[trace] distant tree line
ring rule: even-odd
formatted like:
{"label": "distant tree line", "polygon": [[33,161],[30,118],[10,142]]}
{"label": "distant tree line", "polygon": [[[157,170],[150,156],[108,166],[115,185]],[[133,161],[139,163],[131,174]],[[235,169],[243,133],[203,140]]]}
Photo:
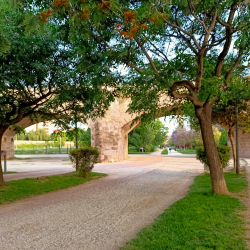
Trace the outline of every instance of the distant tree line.
{"label": "distant tree line", "polygon": [[[183,148],[188,148],[186,147],[193,149],[198,146],[198,147],[203,146],[202,135],[201,137],[201,132],[194,129],[188,130],[180,126],[172,133],[171,140],[167,141],[170,146],[175,146]],[[213,128],[213,133],[216,144],[221,145],[227,145],[228,136],[227,134],[227,130],[217,125],[215,125],[211,128]]]}
{"label": "distant tree line", "polygon": [[144,151],[148,152],[150,151],[154,151],[155,147],[161,147],[165,145],[166,143],[167,138],[168,128],[164,126],[160,120],[154,120],[154,121],[146,123],[136,128],[129,133],[128,138],[129,147],[134,147],[138,152],[143,146]]}
{"label": "distant tree line", "polygon": [[[75,129],[64,132],[55,132],[50,135],[46,134],[46,130],[44,129],[40,129],[36,131],[32,130],[28,132],[24,131],[23,133],[17,134],[17,140],[41,141],[54,141],[54,143],[63,146],[65,145],[65,141],[74,141],[75,143],[76,137],[76,133]],[[77,130],[79,147],[80,146],[90,146],[91,144],[91,132],[89,127],[87,130],[78,128]]]}

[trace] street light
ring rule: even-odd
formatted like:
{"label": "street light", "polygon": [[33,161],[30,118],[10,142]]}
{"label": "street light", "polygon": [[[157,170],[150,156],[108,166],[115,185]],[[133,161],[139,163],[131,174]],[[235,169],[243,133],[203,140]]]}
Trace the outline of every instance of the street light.
{"label": "street light", "polygon": [[239,154],[238,139],[238,92],[236,94],[237,96],[236,97],[235,112],[235,116],[236,132],[236,172],[238,175],[240,171],[239,170],[240,167],[239,162]]}

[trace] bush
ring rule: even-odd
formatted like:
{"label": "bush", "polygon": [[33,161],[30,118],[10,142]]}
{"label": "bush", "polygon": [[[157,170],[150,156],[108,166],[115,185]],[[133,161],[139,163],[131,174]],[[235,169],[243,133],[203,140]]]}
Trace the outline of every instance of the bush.
{"label": "bush", "polygon": [[[230,148],[231,147],[227,146],[218,145],[217,148],[219,155],[221,163],[223,168],[227,167],[230,159]],[[208,165],[205,151],[203,147],[200,147],[196,149],[196,159],[200,160],[203,164]]]}
{"label": "bush", "polygon": [[152,145],[150,147],[150,152],[155,152],[156,150],[155,151],[155,147],[156,146]]}
{"label": "bush", "polygon": [[86,178],[89,174],[93,168],[95,163],[97,163],[99,152],[97,148],[95,147],[82,147],[84,148],[75,149],[70,151],[69,155],[70,159],[73,164],[73,168],[74,166],[78,172],[79,170],[79,176]]}
{"label": "bush", "polygon": [[161,153],[162,154],[168,155],[168,149],[164,149]]}

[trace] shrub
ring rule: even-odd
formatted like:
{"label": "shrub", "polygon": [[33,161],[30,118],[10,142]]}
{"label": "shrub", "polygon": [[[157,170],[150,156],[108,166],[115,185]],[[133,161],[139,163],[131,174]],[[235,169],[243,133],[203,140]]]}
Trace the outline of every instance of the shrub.
{"label": "shrub", "polygon": [[164,149],[161,153],[162,154],[168,155],[168,149]]}
{"label": "shrub", "polygon": [[[231,147],[227,146],[218,145],[217,148],[219,155],[221,163],[223,168],[227,167],[230,159],[230,148]],[[203,164],[208,165],[205,151],[203,147],[200,147],[196,149],[196,159],[200,160]]]}
{"label": "shrub", "polygon": [[78,172],[79,170],[79,176],[86,178],[89,174],[93,168],[95,163],[97,163],[99,152],[97,148],[95,147],[82,147],[84,148],[75,149],[70,151],[69,155],[70,159],[73,164],[73,168],[74,166]]}
{"label": "shrub", "polygon": [[152,145],[150,147],[150,152],[155,152],[156,150],[155,151],[155,147],[156,146]]}

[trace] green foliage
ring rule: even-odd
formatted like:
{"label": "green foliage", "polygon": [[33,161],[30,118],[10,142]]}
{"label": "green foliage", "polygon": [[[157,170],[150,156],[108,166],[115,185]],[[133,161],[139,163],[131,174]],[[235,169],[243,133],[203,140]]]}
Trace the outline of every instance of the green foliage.
{"label": "green foliage", "polygon": [[79,137],[79,145],[80,147],[91,146],[91,131],[89,127],[87,130],[83,129],[80,130]]}
{"label": "green foliage", "polygon": [[[214,135],[214,139],[217,145],[219,142],[219,140],[221,136],[221,132],[219,131],[218,127],[214,126],[212,126],[213,134]],[[195,142],[196,146],[203,146],[203,142],[201,133],[197,133],[197,135],[195,139]]]}
{"label": "green foliage", "polygon": [[[50,2],[33,1],[32,4],[25,1],[18,3],[15,1],[0,1],[0,7],[4,6],[5,11],[0,13],[0,35],[2,30],[5,38],[11,42],[11,47],[5,55],[0,57],[0,90],[2,94],[0,100],[1,111],[0,114],[0,127],[5,129],[19,122],[28,115],[33,121],[39,118],[43,120],[53,120],[59,125],[64,125],[73,120],[76,110],[80,120],[98,116],[103,116],[111,102],[117,94],[113,90],[116,83],[115,77],[111,75],[108,69],[109,62],[105,62],[107,67],[100,65],[96,68],[92,67],[91,61],[97,60],[94,56],[85,57],[76,52],[74,45],[80,41],[70,42],[66,34],[69,34],[69,27],[66,19],[61,23],[57,21],[46,23],[41,23],[41,8],[50,7]],[[98,46],[85,43],[85,49],[90,51]],[[104,63],[99,57],[96,62]],[[4,21],[8,19],[8,26]],[[15,90],[15,95],[10,89]]]}
{"label": "green foliage", "polygon": [[[138,233],[136,238],[128,242],[125,246],[120,249],[125,250],[143,250],[162,249],[181,250],[179,249],[192,250],[197,249],[201,250],[209,249],[234,250],[236,249],[247,250],[245,232],[246,234],[245,218],[239,214],[245,209],[244,204],[236,198],[225,195],[213,195],[210,178],[209,174],[197,176],[186,197],[176,202],[162,213],[154,222],[143,229]],[[239,192],[245,190],[248,185],[245,175],[237,175],[231,172],[225,172],[225,179],[230,192]]]}
{"label": "green foliage", "polygon": [[[220,160],[223,168],[227,167],[230,159],[230,147],[228,146],[217,145],[217,149],[219,154]],[[196,149],[196,159],[200,160],[202,163],[208,165],[207,162],[206,152],[205,151],[203,147],[200,147]]]}
{"label": "green foliage", "polygon": [[166,141],[167,137],[168,128],[164,127],[164,126],[160,120],[154,120],[154,121],[143,124],[140,126],[131,131],[128,136],[128,142],[130,146],[135,146],[138,152],[142,146],[147,151],[151,151],[152,146],[151,148],[150,144],[153,146],[160,146]]}
{"label": "green foliage", "polygon": [[87,178],[82,178],[78,176],[78,173],[74,172],[73,173],[58,175],[49,176],[36,178],[29,178],[5,182],[5,187],[0,190],[0,204],[8,203],[13,202],[19,199],[31,197],[32,196],[50,192],[75,186],[82,184],[88,181],[106,176],[107,174],[91,172]]}
{"label": "green foliage", "polygon": [[89,147],[82,147],[84,148],[75,149],[70,151],[69,156],[71,161],[74,165],[73,166],[79,171],[79,175],[84,178],[87,177],[93,168],[95,163],[99,162],[98,161],[98,159],[99,153],[97,148]]}
{"label": "green foliage", "polygon": [[68,141],[69,140],[67,136],[67,133],[63,132],[60,133],[59,131],[59,133],[55,132],[54,131],[51,135],[51,139],[54,140],[55,145],[57,146],[61,145],[63,147],[65,145],[65,141]]}
{"label": "green foliage", "polygon": [[30,130],[32,131],[27,132],[27,136],[28,140],[33,141],[46,141],[50,140],[50,134],[49,136],[46,132],[46,129],[40,129],[36,131]]}
{"label": "green foliage", "polygon": [[150,145],[150,152],[155,152],[156,150],[154,145]]}
{"label": "green foliage", "polygon": [[219,145],[227,145],[228,139],[228,134],[227,130],[223,128],[221,132],[221,135],[219,141]]}
{"label": "green foliage", "polygon": [[168,155],[168,149],[167,148],[165,149],[161,152],[161,154]]}
{"label": "green foliage", "polygon": [[39,141],[49,141],[51,139],[50,134],[49,136],[46,132],[46,129],[40,129],[36,131],[32,130],[28,132],[27,133],[24,129],[24,131],[18,134],[17,135],[17,140],[22,140]]}

